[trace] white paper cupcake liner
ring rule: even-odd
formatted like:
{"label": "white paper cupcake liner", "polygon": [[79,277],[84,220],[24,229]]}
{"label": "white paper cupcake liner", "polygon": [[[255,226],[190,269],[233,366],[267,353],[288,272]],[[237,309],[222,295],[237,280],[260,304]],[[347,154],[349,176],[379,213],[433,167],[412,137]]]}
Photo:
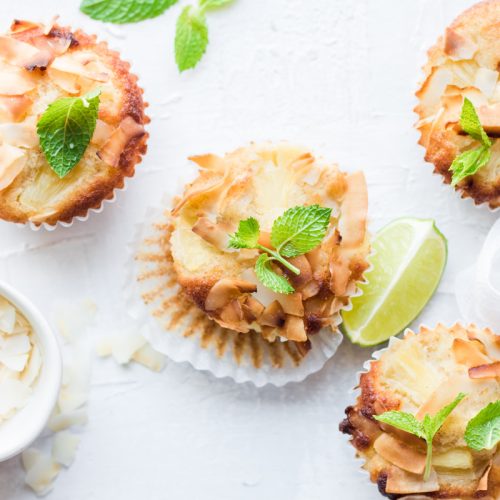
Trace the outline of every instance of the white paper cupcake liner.
{"label": "white paper cupcake liner", "polygon": [[[228,377],[239,383],[250,382],[259,387],[269,384],[280,387],[290,382],[300,382],[309,375],[320,370],[335,353],[342,340],[342,335],[327,327],[311,337],[311,348],[305,357],[301,356],[292,342],[268,342],[258,333],[241,334],[223,329],[179,294],[180,290],[168,260],[169,253],[165,248],[168,229],[169,210],[166,202],[162,208],[152,208],[148,210],[143,224],[137,226],[134,242],[129,246],[128,272],[125,292],[129,313],[145,327],[145,336],[155,349],[177,362],[188,362],[196,369],[208,371],[218,378]],[[359,288],[353,296],[362,294]]]}
{"label": "white paper cupcake liner", "polygon": [[127,184],[129,179],[133,177],[128,177],[124,179],[124,186],[121,188],[115,188],[112,198],[102,200],[100,206],[98,207],[88,209],[87,213],[83,216],[76,216],[69,222],[58,221],[52,225],[44,222],[40,224],[36,224],[30,221],[26,224],[20,223],[16,224],[16,226],[27,227],[36,232],[43,230],[50,232],[54,231],[57,227],[67,228],[71,227],[75,221],[84,222],[88,220],[92,213],[98,214],[102,212],[106,205],[110,205],[116,202],[117,198],[117,192],[125,192],[128,188]]}

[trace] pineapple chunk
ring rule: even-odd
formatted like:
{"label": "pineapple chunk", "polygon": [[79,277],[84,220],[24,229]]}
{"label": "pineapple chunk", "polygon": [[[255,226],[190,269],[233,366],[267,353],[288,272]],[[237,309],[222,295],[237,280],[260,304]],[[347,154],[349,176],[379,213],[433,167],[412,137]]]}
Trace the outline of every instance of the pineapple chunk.
{"label": "pineapple chunk", "polygon": [[424,355],[420,349],[418,344],[408,343],[404,347],[398,350],[398,355],[392,357],[386,371],[386,376],[394,380],[400,388],[404,390],[409,398],[411,398],[417,406],[420,406],[436,388],[440,383],[442,378],[430,364],[426,362]]}
{"label": "pineapple chunk", "polygon": [[473,465],[472,456],[470,452],[465,449],[452,449],[446,452],[440,453],[434,453],[432,460],[432,465],[439,469],[471,469]]}

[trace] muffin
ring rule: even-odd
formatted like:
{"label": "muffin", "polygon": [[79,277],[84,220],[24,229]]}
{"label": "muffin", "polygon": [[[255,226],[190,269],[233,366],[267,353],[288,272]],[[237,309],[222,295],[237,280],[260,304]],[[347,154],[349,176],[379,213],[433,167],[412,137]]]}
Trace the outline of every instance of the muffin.
{"label": "muffin", "polygon": [[[9,32],[0,38],[0,218],[11,222],[54,225],[58,222],[69,223],[73,218],[85,216],[89,210],[99,208],[104,200],[111,199],[115,189],[123,187],[125,178],[133,176],[135,167],[145,152],[147,136],[143,126],[149,121],[144,112],[143,91],[137,84],[137,78],[129,72],[129,64],[121,60],[118,53],[108,49],[106,43],[96,41],[96,37],[53,24],[46,26],[25,21],[14,21]],[[100,91],[100,101],[95,129],[88,146],[80,160],[68,174],[61,179],[50,166],[41,148],[36,125],[49,105],[62,98],[83,96],[96,90]]]}
{"label": "muffin", "polygon": [[[260,332],[270,343],[278,339],[296,341],[305,352],[310,345],[309,338],[325,326],[336,330],[340,320],[339,310],[347,306],[368,266],[369,240],[366,228],[367,208],[367,193],[364,175],[360,172],[349,174],[341,172],[337,166],[315,157],[305,149],[284,144],[277,145],[265,144],[241,148],[222,157],[209,154],[190,158],[200,167],[199,176],[186,187],[183,196],[176,201],[172,214],[171,254],[177,279],[187,297],[209,317],[223,327],[236,332]],[[331,209],[325,236],[317,247],[306,253],[287,260],[301,271],[297,276],[280,263],[274,264],[274,271],[289,281],[294,293],[277,293],[267,288],[255,277],[254,266],[262,250],[245,248],[240,250],[229,248],[230,235],[237,230],[240,221],[254,218],[260,227],[259,243],[273,249],[270,234],[274,221],[291,208],[314,205]]]}
{"label": "muffin", "polygon": [[446,183],[452,183],[451,164],[460,154],[477,148],[480,143],[464,131],[460,121],[461,110],[465,97],[473,103],[482,126],[492,142],[490,160],[476,172],[462,179],[454,186],[463,198],[470,197],[477,204],[487,203],[492,209],[500,207],[500,171],[498,167],[500,159],[500,144],[495,140],[500,131],[500,86],[498,82],[498,72],[500,60],[500,0],[487,0],[477,4],[463,13],[446,29],[445,33],[428,52],[428,60],[424,68],[425,80],[416,94],[420,102],[415,109],[421,119],[415,124],[421,135],[419,143],[426,148],[425,160],[434,164],[434,171],[442,175]]}
{"label": "muffin", "polygon": [[[403,340],[393,339],[388,349],[383,351],[378,359],[370,363],[369,370],[360,376],[360,394],[355,404],[346,409],[347,418],[340,425],[341,431],[352,436],[351,442],[364,462],[364,467],[383,495],[394,498],[417,494],[419,498],[450,498],[470,499],[479,497],[493,499],[500,493],[500,458],[497,448],[477,451],[468,447],[464,437],[468,422],[487,405],[500,399],[498,364],[500,357],[500,337],[487,329],[482,330],[472,325],[467,327],[456,325],[450,328],[439,325],[433,329],[422,327],[417,335],[408,330]],[[424,468],[426,457],[426,446],[424,440],[373,418],[391,410],[408,412],[421,421],[427,414],[432,416],[455,399],[460,392],[466,395],[455,410],[451,412],[433,439],[432,466],[428,480],[424,480]]]}

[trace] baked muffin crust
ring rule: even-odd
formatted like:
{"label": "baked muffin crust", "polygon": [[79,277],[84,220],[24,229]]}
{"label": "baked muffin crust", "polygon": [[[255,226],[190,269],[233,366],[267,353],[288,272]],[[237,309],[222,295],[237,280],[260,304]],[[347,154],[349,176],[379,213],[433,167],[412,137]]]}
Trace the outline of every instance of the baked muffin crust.
{"label": "baked muffin crust", "polygon": [[[121,60],[118,53],[110,50],[105,42],[97,42],[96,37],[58,25],[44,26],[24,21],[15,21],[7,35],[0,38],[0,77],[16,72],[22,80],[28,82],[27,90],[17,95],[0,95],[0,136],[7,126],[10,131],[12,124],[22,126],[30,141],[14,144],[26,157],[23,169],[8,186],[0,190],[0,217],[12,222],[55,225],[58,221],[69,222],[75,217],[86,215],[89,209],[99,208],[104,199],[112,199],[114,190],[123,187],[125,178],[134,175],[135,166],[146,151],[147,134],[143,126],[150,121],[144,113],[143,91],[137,84],[137,77],[130,73],[130,65]],[[40,147],[36,133],[36,122],[49,104],[60,98],[80,96],[96,88],[101,90],[98,120],[95,133],[81,160],[68,175],[61,179],[50,168]],[[32,61],[19,61],[19,52],[31,46],[37,52]],[[16,40],[23,43],[14,47],[16,58],[9,58],[9,44]],[[10,137],[2,135],[3,143],[8,143]]]}

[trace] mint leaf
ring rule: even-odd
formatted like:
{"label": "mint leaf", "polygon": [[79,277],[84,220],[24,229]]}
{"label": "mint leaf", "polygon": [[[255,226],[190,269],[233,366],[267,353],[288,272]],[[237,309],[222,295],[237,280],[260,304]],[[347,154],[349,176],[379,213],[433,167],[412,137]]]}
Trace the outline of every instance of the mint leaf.
{"label": "mint leaf", "polygon": [[464,100],[461,112],[460,120],[460,124],[463,130],[471,137],[481,143],[481,147],[464,152],[455,158],[449,169],[453,172],[452,179],[452,186],[454,186],[463,179],[474,174],[488,163],[491,157],[491,149],[492,143],[483,128],[473,104],[468,98],[464,97]]}
{"label": "mint leaf", "polygon": [[214,9],[225,6],[233,2],[235,0],[200,0],[199,7],[206,10],[213,9]]}
{"label": "mint leaf", "polygon": [[441,409],[433,416],[426,414],[421,422],[416,419],[412,414],[398,411],[392,411],[386,412],[380,415],[374,415],[375,419],[412,434],[426,441],[427,445],[427,450],[426,463],[424,475],[424,481],[428,480],[431,471],[433,439],[435,435],[442,426],[446,419],[466,395],[463,393],[459,393],[453,402]]}
{"label": "mint leaf", "polygon": [[72,97],[59,99],[50,104],[39,120],[37,126],[37,132],[40,139],[40,145],[50,166],[61,179],[69,173],[82,157],[89,144],[95,129],[100,99],[98,90],[81,97]]}
{"label": "mint leaf", "polygon": [[[430,418],[427,414],[423,421],[424,429],[429,439],[432,440],[434,436],[439,430],[442,426],[444,422],[450,414],[465,397],[467,395],[463,393],[459,393],[453,402],[443,408],[437,412],[435,416],[431,417]],[[428,423],[426,420],[428,416]]]}
{"label": "mint leaf", "polygon": [[467,151],[461,154],[455,158],[450,168],[453,173],[452,178],[452,186],[455,186],[459,182],[465,178],[476,173],[477,171],[488,163],[491,157],[491,152],[489,147],[483,145],[476,149]]}
{"label": "mint leaf", "polygon": [[415,418],[412,414],[398,411],[389,411],[379,415],[374,415],[374,419],[390,425],[394,427],[412,434],[425,440],[422,423]]}
{"label": "mint leaf", "polygon": [[151,18],[157,17],[179,0],[83,0],[79,9],[93,19],[118,24],[136,22]]}
{"label": "mint leaf", "polygon": [[175,40],[175,53],[176,61],[179,71],[182,72],[188,69],[194,68],[200,60],[205,52],[208,44],[208,30],[204,11],[195,8],[191,6],[186,6],[177,20]]}
{"label": "mint leaf", "polygon": [[308,252],[320,244],[325,236],[329,223],[332,209],[328,208],[324,208],[317,205],[310,206],[299,206],[286,210],[282,216],[275,220],[272,228],[271,241],[273,245],[282,256],[289,257],[294,257]]}
{"label": "mint leaf", "polygon": [[460,125],[465,132],[474,139],[481,142],[485,147],[491,147],[492,143],[483,128],[473,104],[466,96],[464,100],[461,112]]}
{"label": "mint leaf", "polygon": [[465,440],[468,446],[473,449],[479,451],[485,449],[491,450],[500,440],[500,400],[491,403],[484,408],[474,417],[470,420],[466,428],[465,435]]}
{"label": "mint leaf", "polygon": [[255,271],[257,278],[261,281],[263,285],[277,293],[286,294],[290,294],[295,291],[293,287],[285,277],[276,273],[271,266],[271,262],[276,259],[264,253],[258,258],[255,267]]}
{"label": "mint leaf", "polygon": [[234,249],[249,248],[257,248],[260,231],[259,222],[254,218],[250,218],[239,222],[238,230],[231,236],[230,234],[229,247]]}

